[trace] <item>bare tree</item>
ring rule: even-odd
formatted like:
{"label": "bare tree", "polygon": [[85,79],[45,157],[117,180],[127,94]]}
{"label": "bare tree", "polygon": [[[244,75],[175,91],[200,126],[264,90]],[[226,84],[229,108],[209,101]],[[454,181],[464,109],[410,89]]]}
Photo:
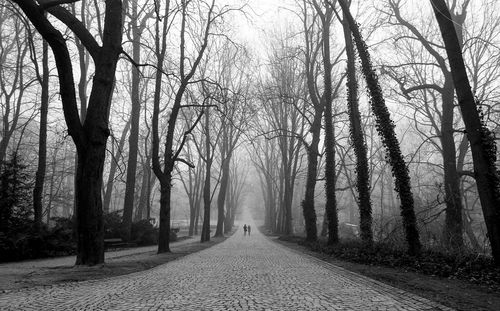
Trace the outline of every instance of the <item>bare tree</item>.
{"label": "bare tree", "polygon": [[313,117],[310,123],[309,131],[311,134],[311,142],[306,145],[308,164],[305,194],[302,204],[303,214],[305,222],[306,232],[306,241],[317,241],[317,227],[316,223],[317,219],[314,200],[315,196],[315,190],[318,172],[318,165],[319,147],[321,128],[321,123],[325,107],[325,99],[318,94],[316,84],[318,73],[318,55],[321,51],[322,46],[321,41],[321,34],[317,32],[318,24],[318,17],[316,14],[310,15],[309,13],[307,1],[303,1],[302,12],[302,19],[305,42],[305,49],[304,53],[305,61],[305,72],[309,99],[314,111]]}
{"label": "bare tree", "polygon": [[[104,26],[101,46],[78,19],[58,3],[44,2],[39,4],[31,0],[13,0],[22,10],[37,30],[48,43],[54,55],[59,75],[59,84],[65,119],[69,133],[76,145],[78,158],[76,185],[77,250],[77,265],[94,265],[104,262],[104,253],[101,188],[107,136],[109,136],[108,121],[108,114],[116,66],[121,49],[122,26],[122,4],[120,0],[111,0],[106,2]],[[77,105],[71,58],[64,37],[43,14],[47,11],[69,27],[79,38],[90,53],[95,63],[95,74],[86,117],[84,123],[80,122]]]}
{"label": "bare tree", "polygon": [[455,88],[466,129],[468,138],[470,142],[474,164],[474,173],[477,185],[479,195],[494,259],[498,266],[500,264],[500,174],[496,167],[496,146],[494,141],[492,132],[487,128],[481,120],[480,113],[470,85],[462,54],[462,50],[450,12],[446,3],[444,0],[431,0],[436,17],[438,23],[441,31],[446,50]]}
{"label": "bare tree", "polygon": [[[180,30],[179,83],[176,88],[173,103],[168,121],[165,143],[163,169],[159,159],[159,139],[158,130],[159,96],[155,98],[155,108],[153,114],[153,169],[160,182],[160,189],[161,193],[160,204],[160,235],[158,249],[158,253],[169,252],[170,212],[170,202],[172,173],[175,163],[179,161],[189,164],[179,156],[188,136],[201,118],[203,113],[200,114],[191,128],[186,131],[179,145],[174,151],[174,137],[178,115],[182,105],[184,95],[201,62],[207,48],[209,41],[211,32],[211,28],[217,20],[229,10],[224,7],[219,12],[215,12],[216,6],[214,0],[209,3],[199,2],[180,1]],[[188,23],[191,17],[191,12],[188,11],[195,5],[200,5],[206,8],[206,17],[203,18],[202,35],[200,45],[192,61],[188,62],[192,65],[187,69],[186,38],[191,38],[187,32]],[[161,51],[158,55],[162,55],[162,64],[158,63],[158,68],[162,68],[166,45],[166,33],[167,27],[164,23],[164,28]],[[161,81],[156,86],[156,92],[160,92]],[[157,45],[157,51],[160,51],[160,45],[158,40]],[[158,79],[162,79],[160,70],[158,74],[160,76]]]}
{"label": "bare tree", "polygon": [[[130,126],[129,145],[127,168],[126,185],[123,209],[123,233],[126,240],[130,239],[134,203],[135,187],[139,141],[139,122],[141,110],[140,85],[140,74],[138,66],[133,66],[131,73],[131,88],[130,92],[131,98]],[[130,1],[126,0],[125,5],[129,19],[130,32],[128,32],[128,38],[131,42],[132,46],[132,59],[135,64],[141,63],[141,37],[143,32],[147,25],[146,23],[153,14],[153,10],[147,11],[146,5],[140,9],[137,1]],[[143,16],[139,13],[146,11]]]}
{"label": "bare tree", "polygon": [[[42,44],[42,72],[40,73],[37,63],[35,61],[35,66],[37,73],[37,77],[41,87],[40,110],[40,123],[39,130],[38,153],[38,159],[37,170],[35,176],[35,184],[33,190],[33,205],[35,226],[38,231],[41,229],[43,212],[43,200],[44,182],[46,173],[47,149],[47,120],[49,104],[49,72],[48,49],[48,44],[44,41]],[[34,50],[34,45],[32,48],[32,54]]]}

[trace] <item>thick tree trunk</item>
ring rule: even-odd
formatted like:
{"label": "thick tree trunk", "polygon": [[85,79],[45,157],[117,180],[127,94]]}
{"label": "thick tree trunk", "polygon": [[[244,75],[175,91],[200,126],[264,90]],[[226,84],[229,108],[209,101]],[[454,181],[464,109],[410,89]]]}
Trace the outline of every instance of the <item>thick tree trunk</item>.
{"label": "thick tree trunk", "polygon": [[[312,242],[317,240],[317,228],[316,223],[317,219],[315,209],[314,199],[315,195],[315,189],[317,176],[318,156],[318,149],[320,129],[319,125],[316,129],[311,127],[311,132],[313,136],[312,142],[307,151],[308,166],[307,171],[305,195],[302,204],[303,213],[305,224],[306,240]],[[318,116],[321,120],[322,115]]]}
{"label": "thick tree trunk", "polygon": [[448,72],[448,77],[445,77],[445,83],[443,87],[442,100],[441,140],[443,160],[444,185],[446,207],[444,237],[444,241],[452,250],[459,251],[463,248],[463,225],[462,216],[463,210],[459,176],[457,172],[457,162],[453,123],[454,115],[454,93],[452,80]]}
{"label": "thick tree trunk", "polygon": [[356,75],[355,58],[355,53],[352,38],[347,20],[344,15],[343,26],[347,59],[347,77],[348,99],[348,105],[350,125],[350,134],[356,158],[356,186],[358,194],[360,233],[362,241],[370,245],[373,243],[372,218],[372,208],[370,195],[369,172],[367,153],[367,149],[364,137],[361,121],[361,115],[359,110],[358,93],[358,87]]}
{"label": "thick tree trunk", "polygon": [[471,148],[474,166],[474,171],[479,195],[487,229],[493,256],[497,265],[500,265],[500,176],[495,164],[496,160],[495,143],[490,132],[482,122],[475,99],[470,86],[464,62],[460,45],[454,25],[447,5],[444,0],[431,0],[437,21],[439,25],[445,46],[456,92],[458,100]]}
{"label": "thick tree trunk", "polygon": [[205,133],[206,155],[206,162],[205,181],[203,194],[204,208],[204,212],[202,229],[201,236],[201,242],[205,242],[210,241],[210,216],[211,194],[211,172],[212,160],[210,138],[210,129],[209,124],[210,120],[209,115],[209,108],[207,108],[205,112]]}
{"label": "thick tree trunk", "polygon": [[[228,174],[228,178],[227,182],[229,186],[229,188],[226,195],[226,205],[224,223],[224,232],[225,234],[229,233],[232,229],[231,221],[232,215],[234,211],[234,201],[233,201],[231,188],[230,186],[234,179],[233,179],[229,173]],[[229,171],[230,162],[228,165],[228,169]]]}
{"label": "thick tree trunk", "polygon": [[292,226],[292,209],[293,187],[293,181],[291,181],[291,176],[290,172],[289,167],[287,167],[285,173],[284,196],[283,220],[283,232],[285,235],[289,235],[293,233]]}
{"label": "thick tree trunk", "polygon": [[160,191],[161,195],[160,200],[159,238],[158,245],[158,254],[168,252],[170,252],[169,244],[170,234],[170,219],[171,201],[170,203],[171,195],[171,174],[166,174],[160,181]]}
{"label": "thick tree trunk", "polygon": [[196,219],[195,207],[194,206],[190,209],[189,222],[188,236],[193,236],[194,232],[195,223]]}
{"label": "thick tree trunk", "polygon": [[40,232],[42,223],[43,205],[43,191],[46,168],[47,146],[47,120],[49,100],[49,77],[48,54],[48,45],[45,40],[43,43],[42,67],[41,88],[42,88],[41,97],[40,118],[39,139],[38,162],[38,168],[36,172],[34,189],[33,190],[33,196],[34,218],[36,230]]}
{"label": "thick tree trunk", "polygon": [[399,143],[395,133],[395,125],[391,118],[390,113],[385,103],[381,88],[378,82],[378,78],[372,66],[367,46],[362,37],[358,27],[350,12],[345,0],[338,0],[341,6],[357,47],[362,64],[362,69],[370,95],[372,110],[376,118],[377,126],[377,130],[387,151],[393,174],[396,180],[396,191],[398,191],[401,201],[401,214],[405,230],[409,254],[416,255],[420,253],[421,246],[414,208],[414,203],[408,168],[401,152]]}
{"label": "thick tree trunk", "polygon": [[147,219],[146,217],[148,205],[148,199],[149,185],[151,177],[151,157],[147,156],[146,163],[143,163],[142,168],[142,178],[140,195],[139,197],[136,216],[136,221],[139,221],[143,219]]}
{"label": "thick tree trunk", "polygon": [[200,198],[197,202],[195,213],[194,231],[194,235],[198,235],[199,231],[199,223],[201,207],[201,200]]}
{"label": "thick tree trunk", "polygon": [[210,208],[211,202],[210,197],[211,193],[210,186],[210,180],[211,160],[207,161],[206,174],[207,178],[205,180],[204,191],[203,195],[204,209],[202,229],[201,236],[201,242],[205,242],[210,241],[210,212],[211,206]]}
{"label": "thick tree trunk", "polygon": [[105,141],[107,137],[103,132],[99,141],[92,142],[86,147],[78,149],[78,164],[76,178],[76,211],[77,233],[77,254],[76,265],[96,265],[104,262],[104,230],[102,216],[102,204],[101,197],[102,175],[105,153]]}
{"label": "thick tree trunk", "polygon": [[[229,181],[229,174],[231,154],[226,149],[225,156],[223,160],[222,167],[222,174],[220,183],[219,187],[219,191],[217,203],[218,212],[217,225],[216,231],[214,236],[217,237],[223,236],[224,234],[225,207],[227,190]],[[227,144],[227,142],[224,143]]]}

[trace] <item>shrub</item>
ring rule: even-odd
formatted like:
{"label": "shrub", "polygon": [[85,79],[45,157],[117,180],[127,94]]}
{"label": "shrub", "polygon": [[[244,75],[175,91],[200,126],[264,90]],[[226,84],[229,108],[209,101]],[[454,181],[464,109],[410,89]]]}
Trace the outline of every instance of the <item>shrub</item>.
{"label": "shrub", "polygon": [[0,262],[13,261],[46,257],[62,256],[74,254],[76,249],[76,245],[73,233],[71,220],[61,218],[56,221],[56,227],[49,229],[43,225],[40,231],[36,230],[32,220],[18,221],[19,229],[15,231],[11,231],[7,234],[0,231]]}
{"label": "shrub", "polygon": [[131,241],[139,246],[152,245],[156,244],[158,241],[158,229],[153,226],[148,220],[140,220],[132,224],[131,231]]}
{"label": "shrub", "polygon": [[355,240],[351,241],[346,241],[333,245],[327,245],[323,242],[308,243],[300,242],[298,243],[305,245],[314,251],[324,253],[339,259],[369,265],[376,265],[400,268],[409,271],[441,277],[462,279],[475,283],[488,286],[498,290],[500,289],[500,267],[496,266],[492,258],[477,254],[464,252],[459,254],[453,253],[448,253],[440,249],[431,249],[425,250],[417,257],[408,255],[407,251],[403,248],[386,243],[374,243],[372,247],[369,247],[361,241]]}
{"label": "shrub", "polygon": [[121,211],[115,211],[113,212],[104,214],[103,216],[104,228],[104,237],[105,239],[114,238],[120,237],[121,239],[124,235],[123,236],[122,222],[122,218]]}

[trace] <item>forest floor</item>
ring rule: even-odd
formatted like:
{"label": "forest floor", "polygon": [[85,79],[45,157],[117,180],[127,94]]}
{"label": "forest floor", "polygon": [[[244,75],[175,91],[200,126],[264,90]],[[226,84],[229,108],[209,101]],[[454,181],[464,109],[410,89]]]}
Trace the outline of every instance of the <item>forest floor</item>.
{"label": "forest floor", "polygon": [[483,286],[462,280],[438,277],[407,271],[403,269],[378,266],[365,265],[337,259],[329,255],[313,251],[309,247],[299,244],[300,239],[288,241],[281,240],[276,237],[273,240],[298,252],[303,253],[330,263],[350,271],[355,272],[392,286],[440,303],[446,306],[459,310],[481,310],[496,311],[500,310],[500,292],[487,286]]}
{"label": "forest floor", "polygon": [[75,282],[100,279],[142,271],[169,262],[198,251],[208,248],[225,240],[229,236],[222,238],[211,238],[210,242],[204,243],[199,242],[199,236],[189,237],[180,237],[179,241],[170,243],[171,253],[156,254],[157,246],[150,246],[133,248],[110,251],[105,253],[106,263],[90,267],[86,266],[74,266],[75,256],[71,256],[16,262],[4,263],[0,264],[0,293],[22,288],[26,288],[38,286],[50,286],[56,284],[68,282]]}

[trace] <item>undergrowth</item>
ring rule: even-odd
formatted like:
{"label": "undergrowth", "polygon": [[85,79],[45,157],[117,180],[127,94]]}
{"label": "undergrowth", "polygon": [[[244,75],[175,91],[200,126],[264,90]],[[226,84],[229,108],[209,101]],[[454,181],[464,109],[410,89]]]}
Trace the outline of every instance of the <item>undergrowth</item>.
{"label": "undergrowth", "polygon": [[440,249],[427,249],[422,251],[420,256],[417,257],[408,255],[405,249],[382,243],[375,243],[370,247],[360,241],[343,241],[334,245],[328,245],[323,241],[308,243],[301,237],[291,237],[281,236],[280,240],[292,242],[308,247],[312,251],[328,255],[334,258],[366,265],[391,267],[418,273],[446,278],[463,280],[488,287],[493,290],[500,291],[500,267],[496,266],[492,258],[486,256],[468,252],[454,253],[450,253]]}

